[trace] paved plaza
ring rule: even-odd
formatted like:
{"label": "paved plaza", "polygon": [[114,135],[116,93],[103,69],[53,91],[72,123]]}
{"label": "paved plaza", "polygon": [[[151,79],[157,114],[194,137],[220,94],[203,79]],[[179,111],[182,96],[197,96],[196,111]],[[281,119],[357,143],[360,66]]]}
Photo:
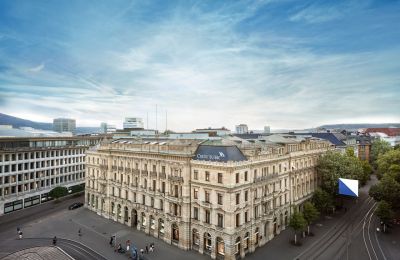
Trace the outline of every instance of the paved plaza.
{"label": "paved plaza", "polygon": [[[211,259],[206,255],[202,255],[194,251],[185,251],[151,236],[132,228],[101,217],[85,208],[81,208],[74,210],[67,210],[68,205],[77,201],[82,201],[83,197],[64,200],[59,203],[50,202],[37,207],[6,215],[0,218],[0,258],[29,246],[37,245],[36,241],[41,238],[41,246],[51,245],[51,238],[55,236],[82,244],[108,259],[128,259],[127,255],[116,253],[109,244],[110,236],[116,235],[118,243],[124,244],[128,239],[140,250],[151,243],[155,243],[155,251],[144,255],[145,259],[153,260],[170,259],[176,260],[185,259]],[[290,228],[286,230],[262,247],[257,249],[254,253],[247,255],[245,259],[294,259],[321,238],[341,220],[345,219],[347,213],[339,211],[331,217],[322,217],[311,229],[316,236],[301,238],[302,246],[293,246],[289,242],[293,237],[293,232]],[[393,235],[383,235],[386,240],[395,247],[399,242]],[[22,240],[17,240],[16,227],[22,228],[24,236]],[[394,259],[392,253],[387,253],[387,259]],[[396,227],[391,232],[398,232],[400,228]],[[390,252],[390,248],[384,248],[386,252]],[[82,236],[78,234],[80,228]],[[382,233],[377,235],[381,237]]]}

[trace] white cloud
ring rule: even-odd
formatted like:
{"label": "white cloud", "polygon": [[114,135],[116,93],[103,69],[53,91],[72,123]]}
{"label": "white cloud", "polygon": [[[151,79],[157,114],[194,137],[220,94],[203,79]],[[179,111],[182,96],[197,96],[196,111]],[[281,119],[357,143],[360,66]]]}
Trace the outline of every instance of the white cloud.
{"label": "white cloud", "polygon": [[33,67],[28,69],[29,72],[36,72],[34,73],[42,71],[44,69],[45,65],[44,63],[43,63],[35,67]]}

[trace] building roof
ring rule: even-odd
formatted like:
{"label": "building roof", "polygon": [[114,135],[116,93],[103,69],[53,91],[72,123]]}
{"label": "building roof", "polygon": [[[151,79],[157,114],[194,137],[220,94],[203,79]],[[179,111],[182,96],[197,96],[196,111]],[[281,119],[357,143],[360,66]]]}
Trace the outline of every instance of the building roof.
{"label": "building roof", "polygon": [[400,128],[368,128],[363,131],[367,134],[374,133],[383,133],[387,135],[388,136],[400,136]]}
{"label": "building roof", "polygon": [[337,146],[346,146],[346,145],[343,141],[339,140],[335,134],[331,133],[296,133],[292,135],[306,135],[311,136],[317,138],[323,139],[328,141],[334,145]]}

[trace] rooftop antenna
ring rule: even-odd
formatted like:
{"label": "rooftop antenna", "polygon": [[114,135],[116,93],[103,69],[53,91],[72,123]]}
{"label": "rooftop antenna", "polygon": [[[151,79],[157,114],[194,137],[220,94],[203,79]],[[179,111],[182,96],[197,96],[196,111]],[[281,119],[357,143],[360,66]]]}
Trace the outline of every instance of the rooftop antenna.
{"label": "rooftop antenna", "polygon": [[157,113],[158,115],[157,108],[157,103],[156,105],[156,132],[158,130],[157,121]]}

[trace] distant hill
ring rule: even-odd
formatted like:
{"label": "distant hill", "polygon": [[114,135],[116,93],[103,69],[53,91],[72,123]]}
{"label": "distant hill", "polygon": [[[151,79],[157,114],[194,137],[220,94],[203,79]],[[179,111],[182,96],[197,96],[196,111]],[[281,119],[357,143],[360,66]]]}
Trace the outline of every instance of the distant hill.
{"label": "distant hill", "polygon": [[370,128],[381,128],[396,127],[400,127],[400,123],[391,123],[373,124],[369,124],[365,123],[367,124],[337,124],[323,125],[318,128],[333,129],[351,129]]}
{"label": "distant hill", "polygon": [[[24,127],[31,127],[37,129],[48,130],[52,130],[53,128],[53,124],[51,123],[45,123],[32,121],[12,116],[6,114],[0,113],[0,125],[11,125],[15,128]],[[97,133],[101,132],[99,127],[77,127],[76,129],[76,133],[79,134]]]}
{"label": "distant hill", "polygon": [[24,127],[31,127],[37,129],[48,130],[52,130],[53,123],[46,123],[36,122],[28,120],[15,117],[1,113],[0,114],[0,125],[11,125],[15,128]]}

